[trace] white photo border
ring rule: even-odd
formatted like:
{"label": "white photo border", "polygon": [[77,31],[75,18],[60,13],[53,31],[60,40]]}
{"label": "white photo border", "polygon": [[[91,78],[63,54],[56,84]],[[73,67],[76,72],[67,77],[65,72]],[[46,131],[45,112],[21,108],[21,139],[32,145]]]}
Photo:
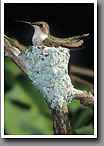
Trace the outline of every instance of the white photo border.
{"label": "white photo border", "polygon": [[5,135],[4,132],[4,3],[34,3],[34,0],[14,0],[1,0],[1,138],[97,138],[97,0],[69,0],[71,1],[65,0],[55,0],[51,1],[45,0],[35,0],[35,3],[94,3],[94,135]]}

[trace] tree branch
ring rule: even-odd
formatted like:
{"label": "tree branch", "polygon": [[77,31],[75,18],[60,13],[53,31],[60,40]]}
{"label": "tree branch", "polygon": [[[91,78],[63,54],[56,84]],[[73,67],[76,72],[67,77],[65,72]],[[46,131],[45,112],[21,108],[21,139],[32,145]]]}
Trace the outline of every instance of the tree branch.
{"label": "tree branch", "polygon": [[25,54],[18,49],[20,48],[17,48],[12,40],[13,39],[8,38],[5,34],[4,37],[4,48],[5,56],[7,56],[22,70],[27,76],[26,66],[25,65],[28,60]]}
{"label": "tree branch", "polygon": [[68,109],[66,103],[65,103],[62,108],[57,107],[53,110],[52,110],[53,124],[54,134],[67,135],[71,133],[71,127],[69,118],[69,114]]}
{"label": "tree branch", "polygon": [[[48,86],[44,85],[44,86],[40,84],[45,84],[44,76],[47,77],[47,75],[42,72],[45,70],[40,71],[41,66],[37,66],[39,69],[39,71],[35,71],[34,73],[34,62],[35,63],[38,61],[36,59],[29,57],[31,58],[26,57],[29,55],[31,56],[31,48],[27,50],[27,55],[18,48],[11,39],[6,36],[4,36],[4,40],[5,56],[7,56],[28,76],[33,82],[34,86],[36,86],[44,96],[47,103],[52,112],[54,129],[54,133],[57,134],[70,134],[70,123],[68,115],[68,110],[67,105],[69,101],[70,103],[71,98],[74,98],[80,100],[81,104],[89,106],[91,108],[93,108],[94,102],[94,98],[92,94],[90,92],[82,91],[75,89],[71,83],[70,77],[62,70],[63,72],[59,72],[62,73],[59,75],[63,75],[61,74],[64,73],[65,78],[63,79],[60,78],[54,79],[55,81],[53,84],[52,77],[45,83],[47,84],[48,82]],[[58,75],[55,73],[59,73],[56,71],[59,70],[60,71],[61,67],[60,68],[56,66],[54,68],[54,64],[52,67],[50,64],[50,68],[52,71],[50,69],[49,75],[49,77],[51,73],[53,70],[53,74]],[[50,57],[50,54],[45,53],[47,54],[39,54],[42,56],[38,56],[42,59],[39,61],[43,62],[42,61],[47,58],[47,55]],[[35,74],[37,76],[41,75],[42,76],[37,78],[35,78],[39,80],[36,82],[34,78],[33,80],[33,75]],[[66,55],[67,60],[68,58],[68,51],[65,52],[62,50],[64,54],[62,55],[64,56]],[[55,54],[57,49],[53,51],[53,53]],[[63,96],[62,98],[58,93],[62,94]],[[65,98],[64,96],[65,92],[67,96]],[[63,57],[62,63],[65,61]],[[51,53],[52,53],[52,49],[50,49]],[[60,86],[62,82],[63,86]],[[67,95],[67,93],[70,93],[70,95]],[[57,91],[57,86],[58,88],[59,91]],[[30,61],[33,59],[34,59],[34,61]],[[57,83],[56,87],[55,89],[55,85]],[[62,93],[60,93],[61,91],[62,89]],[[56,62],[54,63],[57,63],[57,59]],[[45,69],[47,69],[46,66]],[[43,80],[43,81],[40,80],[44,79]],[[59,58],[60,60],[60,55]],[[53,59],[52,62],[53,64]],[[67,63],[66,66],[67,68]],[[35,68],[36,69],[36,65]],[[47,92],[47,96],[46,94]],[[53,97],[52,95],[53,93]],[[62,108],[61,106],[62,104]]]}
{"label": "tree branch", "polygon": [[78,90],[74,88],[74,93],[75,91],[74,98],[81,101],[80,102],[80,103],[86,106],[88,106],[88,107],[93,109],[94,107],[94,96],[90,93],[92,92],[89,92]]}

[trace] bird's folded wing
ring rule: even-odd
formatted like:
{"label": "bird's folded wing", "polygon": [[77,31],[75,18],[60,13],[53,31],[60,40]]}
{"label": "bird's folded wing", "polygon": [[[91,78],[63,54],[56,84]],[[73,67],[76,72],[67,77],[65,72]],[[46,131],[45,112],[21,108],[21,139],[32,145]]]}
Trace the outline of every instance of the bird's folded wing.
{"label": "bird's folded wing", "polygon": [[85,42],[82,40],[80,40],[76,42],[72,42],[66,43],[60,42],[53,40],[49,41],[51,40],[48,41],[48,39],[44,41],[44,45],[49,46],[60,47],[58,46],[67,47],[79,47]]}

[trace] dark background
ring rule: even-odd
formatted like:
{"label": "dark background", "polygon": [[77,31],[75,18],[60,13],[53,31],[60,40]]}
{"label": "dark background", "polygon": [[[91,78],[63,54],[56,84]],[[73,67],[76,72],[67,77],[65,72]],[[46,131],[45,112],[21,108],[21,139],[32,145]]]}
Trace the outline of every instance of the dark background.
{"label": "dark background", "polygon": [[31,29],[29,25],[13,21],[13,20],[32,21],[30,22],[40,21],[44,21],[48,23],[50,27],[51,34],[58,37],[68,37],[77,35],[85,33],[90,33],[90,37],[86,38],[85,43],[85,49],[75,51],[71,51],[71,58],[70,62],[71,64],[89,68],[92,69],[94,68],[94,39],[93,41],[94,35],[94,4],[89,3],[91,4],[84,3],[86,4],[80,3],[71,4],[65,3],[61,3],[55,4],[51,3],[51,4],[46,3],[42,4],[35,3],[35,4],[24,3],[20,4],[19,3],[11,4],[6,3],[4,8],[5,10],[4,15],[5,13],[5,33],[9,36],[15,37],[22,43],[26,45],[31,45],[31,40],[33,32],[32,27]]}

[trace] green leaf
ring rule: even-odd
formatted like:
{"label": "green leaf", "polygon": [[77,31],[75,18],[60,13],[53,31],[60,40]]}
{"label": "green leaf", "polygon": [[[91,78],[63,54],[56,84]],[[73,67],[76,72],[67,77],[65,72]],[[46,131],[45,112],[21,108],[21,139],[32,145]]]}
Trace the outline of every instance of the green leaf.
{"label": "green leaf", "polygon": [[74,134],[87,135],[93,135],[94,133],[93,124],[91,124],[87,126],[84,126],[81,128],[74,130]]}
{"label": "green leaf", "polygon": [[88,110],[90,109],[86,110],[83,108],[81,111],[81,109],[76,112],[75,115],[72,125],[73,128],[76,129],[81,127],[90,123],[93,117],[93,113],[90,111]]}
{"label": "green leaf", "polygon": [[8,57],[5,57],[4,67],[5,71],[6,72],[4,73],[9,72],[14,76],[16,76],[22,73],[22,72],[16,64],[11,61]]}
{"label": "green leaf", "polygon": [[[49,117],[42,115],[44,114],[40,111],[41,107],[42,106],[38,106],[36,102],[35,104],[35,100],[32,99],[34,98],[31,98],[28,91],[24,90],[24,88],[18,83],[19,84],[15,84],[11,91],[7,92],[5,95],[5,130],[7,134],[14,134],[18,135],[23,134],[21,135],[28,134],[35,134],[33,135],[42,134],[53,134],[52,121]],[[37,96],[36,98],[38,98]],[[18,103],[20,104],[17,104]],[[27,107],[29,108],[26,108]]]}
{"label": "green leaf", "polygon": [[84,105],[80,104],[80,101],[75,99],[74,98],[71,102],[71,103],[68,104],[68,109],[69,107],[70,112],[74,113],[75,112],[80,108],[84,107],[82,106]]}
{"label": "green leaf", "polygon": [[5,57],[5,67],[4,65],[5,73],[5,92],[10,90],[14,85],[16,81],[16,77],[23,72],[18,68],[16,64],[15,64],[7,57]]}
{"label": "green leaf", "polygon": [[26,76],[22,75],[21,75],[17,78],[18,82],[25,91],[28,95],[29,93],[30,98],[33,98],[30,100],[33,100],[37,105],[42,113],[46,116],[46,115],[51,118],[50,114],[51,116],[51,111],[49,110],[45,100],[39,91],[32,85],[32,81],[29,80]]}
{"label": "green leaf", "polygon": [[[92,110],[89,108],[80,104],[80,101],[76,100],[72,100],[72,102],[68,105],[69,111],[69,117],[71,120],[71,124],[72,134],[80,134],[80,133],[81,129],[82,128],[88,126],[90,126],[94,119],[93,114],[93,110]],[[92,125],[89,133],[88,132],[87,133],[85,129],[85,132],[83,128],[82,131],[83,134],[93,134],[93,125]],[[80,129],[80,130],[79,130],[76,132],[77,129]]]}

